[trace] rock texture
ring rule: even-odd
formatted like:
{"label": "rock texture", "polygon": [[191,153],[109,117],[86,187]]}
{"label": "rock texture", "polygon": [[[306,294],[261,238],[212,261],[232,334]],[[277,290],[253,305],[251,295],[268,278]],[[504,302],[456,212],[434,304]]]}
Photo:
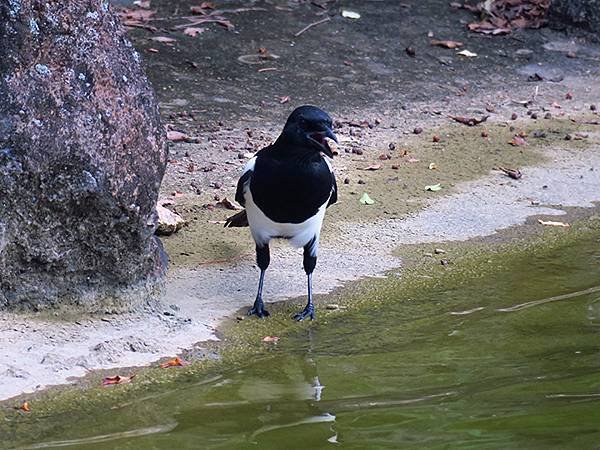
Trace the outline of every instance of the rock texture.
{"label": "rock texture", "polygon": [[156,225],[155,205],[167,158],[163,130],[153,92],[140,64],[140,59],[106,0],[0,0],[0,308],[41,308],[77,304],[90,311],[129,309],[142,303],[156,293],[166,269],[166,259],[160,243],[154,236]]}
{"label": "rock texture", "polygon": [[551,25],[555,27],[560,27],[566,25],[570,25],[578,27],[587,31],[591,32],[590,37],[596,38],[593,40],[600,41],[600,0],[552,0],[549,13]]}

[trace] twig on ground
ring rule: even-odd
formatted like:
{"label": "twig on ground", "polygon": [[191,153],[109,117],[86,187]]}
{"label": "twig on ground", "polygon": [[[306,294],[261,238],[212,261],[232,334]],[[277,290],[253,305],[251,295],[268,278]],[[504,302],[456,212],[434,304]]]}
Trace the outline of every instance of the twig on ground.
{"label": "twig on ground", "polygon": [[330,21],[332,19],[329,17],[327,17],[323,19],[310,24],[305,27],[295,34],[294,36],[297,37],[311,28],[320,24]]}

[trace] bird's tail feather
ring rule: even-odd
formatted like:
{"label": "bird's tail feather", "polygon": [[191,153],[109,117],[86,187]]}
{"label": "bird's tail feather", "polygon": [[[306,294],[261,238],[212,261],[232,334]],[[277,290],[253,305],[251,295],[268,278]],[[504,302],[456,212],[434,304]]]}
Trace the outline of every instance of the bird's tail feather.
{"label": "bird's tail feather", "polygon": [[224,227],[245,227],[249,226],[246,210],[243,210],[238,213],[226,219]]}

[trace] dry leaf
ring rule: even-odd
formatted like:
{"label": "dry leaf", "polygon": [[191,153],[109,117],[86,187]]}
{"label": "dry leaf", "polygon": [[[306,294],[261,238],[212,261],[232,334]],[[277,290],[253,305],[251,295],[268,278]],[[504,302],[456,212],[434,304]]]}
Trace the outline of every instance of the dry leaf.
{"label": "dry leaf", "polygon": [[359,168],[359,170],[373,171],[381,169],[382,166],[379,164],[374,164],[363,168]]}
{"label": "dry leaf", "polygon": [[358,19],[361,17],[359,13],[354,11],[348,10],[342,10],[341,14],[342,16],[343,17],[353,19]]}
{"label": "dry leaf", "polygon": [[231,210],[241,210],[242,208],[237,206],[228,199],[226,197],[216,203],[215,206],[218,207]]}
{"label": "dry leaf", "polygon": [[190,363],[178,357],[176,357],[172,359],[160,364],[160,368],[165,368],[179,366],[186,366],[190,364]]}
{"label": "dry leaf", "polygon": [[275,336],[265,336],[264,338],[263,336],[262,342],[269,343],[277,343],[279,339],[279,337]]}
{"label": "dry leaf", "polygon": [[19,409],[26,412],[30,412],[30,407],[28,403],[29,402],[25,402],[17,409]]}
{"label": "dry leaf", "polygon": [[189,136],[184,133],[177,131],[173,130],[169,130],[167,133],[167,139],[173,142],[178,142],[185,141],[189,139]]}
{"label": "dry leaf", "polygon": [[505,173],[509,177],[514,179],[518,179],[522,178],[522,172],[518,169],[511,169],[502,167],[498,167],[498,171],[499,170]]}
{"label": "dry leaf", "polygon": [[454,49],[462,46],[465,45],[461,42],[449,40],[439,40],[433,39],[429,42],[434,46],[438,46],[450,49]]}
{"label": "dry leaf", "polygon": [[154,37],[151,37],[150,40],[157,42],[165,43],[168,44],[176,42],[178,40],[173,38],[165,36],[158,36]]}
{"label": "dry leaf", "polygon": [[474,117],[470,117],[456,116],[448,115],[448,117],[460,123],[470,126],[474,126],[484,122],[489,118],[489,115],[485,115],[480,119]]}
{"label": "dry leaf", "polygon": [[545,226],[551,226],[566,227],[570,227],[570,224],[558,221],[544,221],[540,219],[538,219],[538,222],[541,224]]}
{"label": "dry leaf", "polygon": [[102,382],[102,385],[105,386],[130,383],[133,378],[135,377],[135,374],[134,374],[130,376],[120,376],[120,375],[105,377]]}
{"label": "dry leaf", "polygon": [[194,37],[201,33],[202,33],[206,30],[205,28],[193,27],[187,27],[189,28],[185,28],[183,32],[184,34],[189,36]]}
{"label": "dry leaf", "polygon": [[527,145],[527,141],[523,138],[521,136],[515,135],[511,141],[509,143],[510,145],[517,146],[523,146]]}
{"label": "dry leaf", "polygon": [[157,13],[157,10],[137,9],[132,9],[124,8],[116,13],[122,19],[128,19],[136,21],[146,21],[148,20]]}
{"label": "dry leaf", "polygon": [[464,56],[470,58],[479,56],[475,53],[470,51],[466,49],[456,53],[459,55]]}

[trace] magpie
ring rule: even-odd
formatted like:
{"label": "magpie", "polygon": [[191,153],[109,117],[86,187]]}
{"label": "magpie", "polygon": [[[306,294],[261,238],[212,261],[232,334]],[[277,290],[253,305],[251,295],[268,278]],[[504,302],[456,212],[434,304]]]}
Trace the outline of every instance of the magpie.
{"label": "magpie", "polygon": [[338,141],[332,130],[332,119],[326,112],[314,106],[305,105],[295,109],[288,118],[281,134],[274,143],[262,149],[248,161],[237,184],[235,200],[246,209],[226,220],[225,227],[249,226],[256,245],[256,259],[260,272],[257,295],[253,307],[248,310],[248,315],[256,315],[260,318],[269,316],[269,312],[265,309],[262,296],[265,273],[270,261],[269,243],[273,239],[286,239],[296,248],[303,247],[303,265],[308,281],[308,299],[305,309],[292,317],[299,322],[308,317],[313,320],[315,315],[312,297],[312,274],[316,266],[319,238],[326,208],[337,202],[337,184],[329,159],[334,157],[326,138]]}

